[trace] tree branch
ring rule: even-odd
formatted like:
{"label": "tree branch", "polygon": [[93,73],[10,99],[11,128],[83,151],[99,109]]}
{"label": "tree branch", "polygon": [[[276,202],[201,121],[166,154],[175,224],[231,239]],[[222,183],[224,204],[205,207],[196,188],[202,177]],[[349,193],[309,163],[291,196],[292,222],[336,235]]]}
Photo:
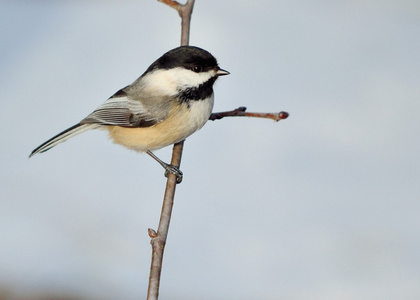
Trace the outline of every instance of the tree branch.
{"label": "tree branch", "polygon": [[176,1],[170,0],[157,0],[169,6],[178,11],[178,13],[181,18],[181,46],[184,46],[189,44],[189,34],[191,17],[195,0],[188,0],[186,4],[183,5]]}
{"label": "tree branch", "polygon": [[212,113],[209,119],[210,120],[214,121],[215,120],[219,120],[225,117],[244,117],[242,116],[248,117],[267,118],[272,119],[277,122],[283,119],[284,119],[288,118],[289,114],[286,112],[282,111],[278,113],[261,113],[245,112],[247,108],[245,107],[240,107],[236,109],[231,111],[215,113]]}
{"label": "tree branch", "polygon": [[188,0],[186,4],[179,7],[178,12],[180,16],[182,21],[181,24],[182,31],[181,32],[181,46],[189,45],[190,29],[190,23],[193,10],[193,8],[195,0]]}
{"label": "tree branch", "polygon": [[[169,173],[167,181],[159,224],[157,232],[149,228],[148,232],[151,238],[152,252],[152,257],[147,300],[158,300],[160,280],[164,250],[166,243],[170,222],[177,181],[176,175]],[[182,20],[181,29],[181,46],[188,45],[189,41],[189,32],[191,16],[194,4],[194,0],[188,0],[186,4],[182,5],[175,1],[171,0],[157,0],[177,10]],[[175,166],[180,167],[184,141],[181,142],[174,145],[172,155],[171,164]]]}
{"label": "tree branch", "polygon": [[[162,267],[163,256],[169,228],[177,182],[176,175],[172,176],[168,176],[159,224],[157,232],[149,228],[148,233],[151,238],[152,252],[151,270],[150,270],[148,291],[147,300],[154,300],[158,299],[160,282],[160,278]],[[179,143],[174,145],[171,163],[179,167],[183,148],[183,143]]]}
{"label": "tree branch", "polygon": [[[152,256],[148,290],[147,300],[156,300],[158,299],[163,257],[164,250],[166,243],[170,222],[174,200],[175,192],[177,181],[176,175],[169,173],[166,186],[159,224],[157,232],[149,227],[148,232],[151,239],[152,251]],[[157,0],[177,10],[182,20],[181,27],[181,46],[189,45],[189,33],[191,17],[195,0],[188,0],[186,4],[182,5],[176,1],[170,0]],[[288,118],[288,112],[270,113],[247,113],[245,107],[240,107],[232,111],[215,113],[211,114],[209,120],[218,120],[226,117],[237,116],[241,116],[265,118],[269,118],[277,121]],[[171,164],[175,166],[180,167],[181,160],[184,142],[183,141],[174,145],[172,155]]]}

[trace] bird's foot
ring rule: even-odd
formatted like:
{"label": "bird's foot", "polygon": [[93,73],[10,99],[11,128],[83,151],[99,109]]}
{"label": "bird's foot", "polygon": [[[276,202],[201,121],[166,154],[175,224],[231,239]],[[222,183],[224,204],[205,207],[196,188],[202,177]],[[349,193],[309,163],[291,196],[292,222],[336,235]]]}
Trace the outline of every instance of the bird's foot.
{"label": "bird's foot", "polygon": [[176,175],[176,180],[177,184],[181,183],[183,178],[183,174],[181,170],[177,167],[173,165],[169,164],[168,163],[165,167],[165,177],[168,177],[169,173]]}

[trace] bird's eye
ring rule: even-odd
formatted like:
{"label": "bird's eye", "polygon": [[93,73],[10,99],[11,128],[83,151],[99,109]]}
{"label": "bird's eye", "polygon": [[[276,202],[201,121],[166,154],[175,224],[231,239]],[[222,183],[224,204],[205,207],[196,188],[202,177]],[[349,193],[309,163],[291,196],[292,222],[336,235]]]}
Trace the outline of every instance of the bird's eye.
{"label": "bird's eye", "polygon": [[202,67],[198,65],[194,65],[192,68],[192,72],[193,71],[197,73],[201,72],[202,71]]}

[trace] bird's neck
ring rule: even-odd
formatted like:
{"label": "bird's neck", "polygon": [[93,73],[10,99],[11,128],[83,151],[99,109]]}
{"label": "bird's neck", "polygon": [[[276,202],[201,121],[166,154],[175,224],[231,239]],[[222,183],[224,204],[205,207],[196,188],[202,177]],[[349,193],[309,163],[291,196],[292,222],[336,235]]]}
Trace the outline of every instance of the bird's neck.
{"label": "bird's neck", "polygon": [[216,77],[212,77],[205,82],[197,86],[186,86],[178,88],[179,94],[178,92],[178,97],[182,102],[191,101],[196,101],[208,99],[213,93],[213,85],[216,79]]}

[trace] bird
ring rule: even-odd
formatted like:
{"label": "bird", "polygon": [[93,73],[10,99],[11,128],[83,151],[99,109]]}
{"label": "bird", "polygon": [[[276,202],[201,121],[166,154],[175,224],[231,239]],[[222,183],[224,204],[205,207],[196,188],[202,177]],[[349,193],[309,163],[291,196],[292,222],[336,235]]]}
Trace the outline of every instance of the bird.
{"label": "bird", "polygon": [[176,174],[177,184],[182,181],[183,173],[178,167],[164,162],[157,157],[152,151],[183,141],[193,133],[202,128],[211,115],[214,102],[213,86],[218,77],[230,74],[229,72],[219,67],[216,58],[209,52],[201,48],[193,46],[180,46],[167,52],[151,64],[143,74],[131,84],[119,90],[81,121],[51,138],[33,150],[29,157],[42,153],[71,138],[88,130],[95,129],[106,129],[114,143],[122,145],[129,149],[141,152],[145,152],[158,162],[165,170],[165,177],[170,173]]}

